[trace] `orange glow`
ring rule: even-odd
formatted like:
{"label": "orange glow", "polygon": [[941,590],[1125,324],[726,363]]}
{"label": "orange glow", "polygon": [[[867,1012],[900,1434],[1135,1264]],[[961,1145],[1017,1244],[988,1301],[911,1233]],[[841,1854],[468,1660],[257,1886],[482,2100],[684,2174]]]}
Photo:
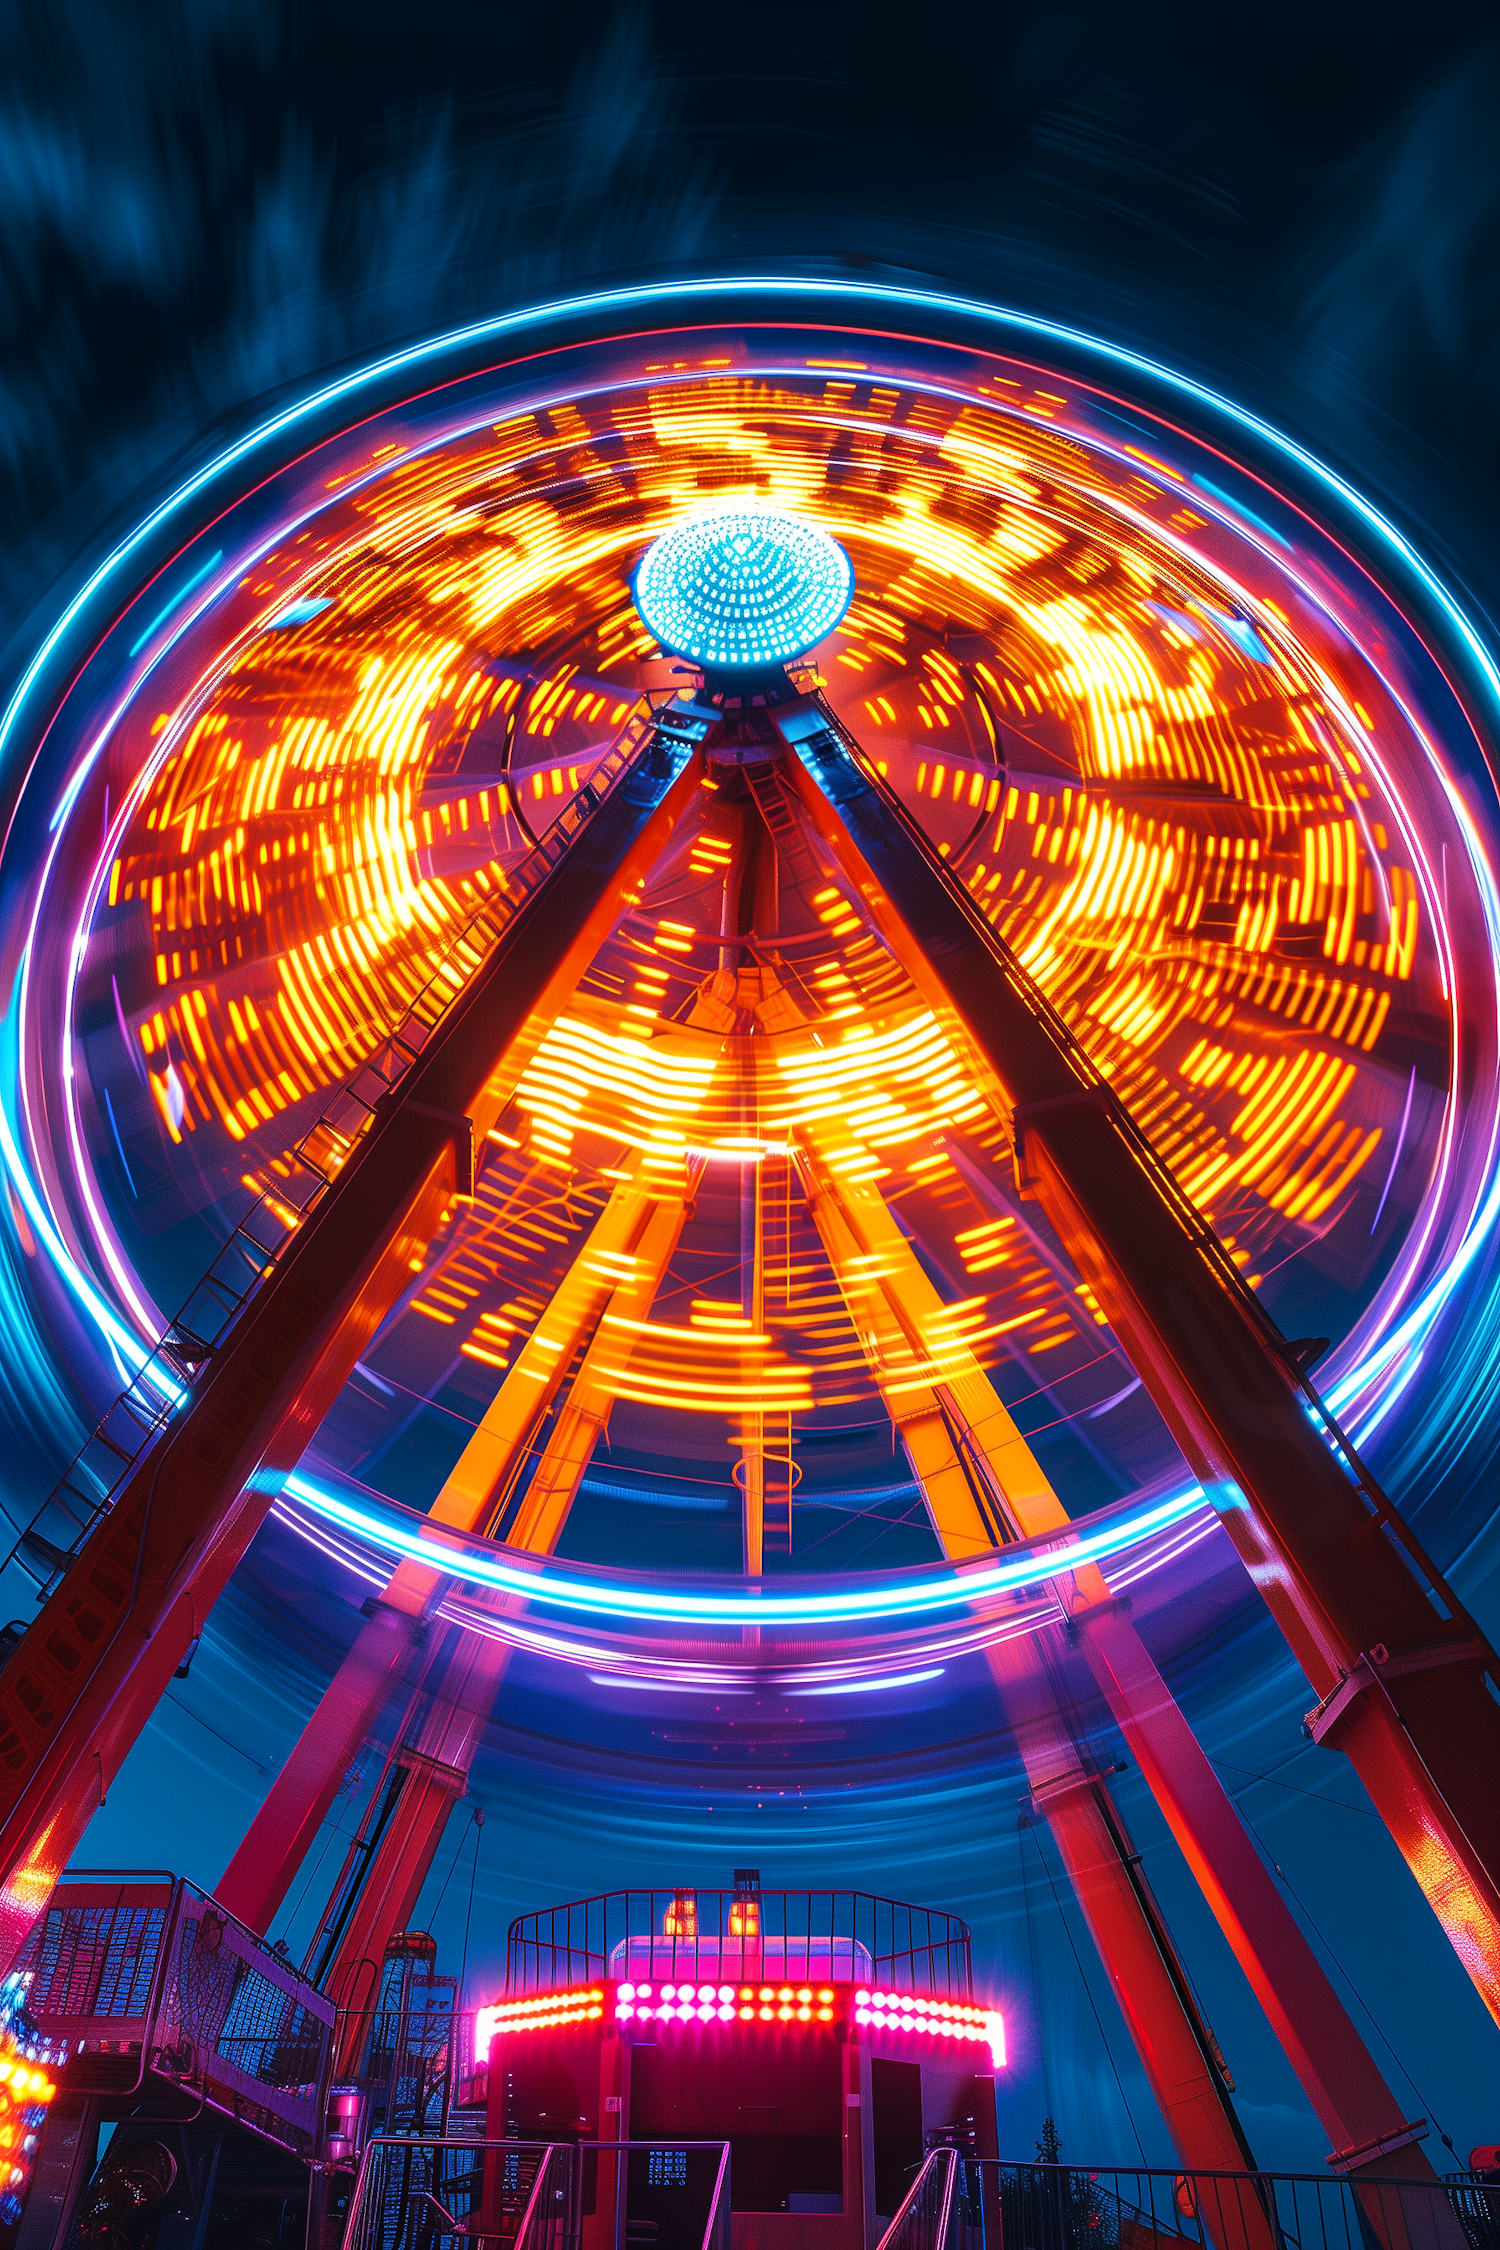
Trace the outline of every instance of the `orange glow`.
{"label": "orange glow", "polygon": [[[1270,604],[1247,626],[1189,542],[1182,491],[1144,454],[1128,466],[1062,443],[1050,393],[994,406],[922,398],[894,459],[893,398],[850,371],[750,380],[690,367],[409,455],[342,501],[344,527],[297,588],[329,605],[302,624],[257,633],[199,697],[164,716],[101,903],[151,970],[129,1023],[170,1154],[203,1166],[233,1143],[236,1176],[257,1192],[285,1183],[285,1153],[328,1092],[372,1052],[478,908],[503,908],[514,871],[613,746],[641,739],[652,700],[677,691],[629,599],[628,571],[698,479],[799,510],[847,544],[859,574],[855,603],[818,656],[833,704],[1256,1282],[1384,1161],[1375,1049],[1394,1007],[1443,1012],[1412,852],[1378,780],[1379,708],[1317,663]],[[819,1411],[868,1405],[878,1390],[865,1340],[806,1215],[810,1181],[923,1203],[949,1231],[973,1296],[885,1359],[892,1399],[964,1370],[1097,1352],[1103,1309],[1056,1270],[1021,1220],[975,1202],[954,1160],[965,1145],[1003,1170],[1009,1137],[960,1025],[938,1016],[794,815],[751,902],[764,941],[727,946],[749,831],[731,792],[710,786],[529,1061],[470,1204],[453,1207],[415,1273],[410,1306],[480,1378],[504,1376],[548,1298],[543,1273],[577,1251],[619,1179],[692,1205],[706,1166],[754,1165],[762,1252],[758,1307],[709,1279],[603,1318],[591,1379],[612,1406],[689,1417],[784,1495],[798,1478],[797,1433]],[[554,472],[564,426],[581,481],[560,492]],[[733,1936],[759,1935],[750,1906],[730,1910]]]}

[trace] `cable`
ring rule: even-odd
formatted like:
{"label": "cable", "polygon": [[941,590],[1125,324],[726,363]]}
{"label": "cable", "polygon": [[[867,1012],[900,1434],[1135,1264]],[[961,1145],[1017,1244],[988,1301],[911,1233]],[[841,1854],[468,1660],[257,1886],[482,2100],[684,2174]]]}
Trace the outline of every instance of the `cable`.
{"label": "cable", "polygon": [[[1251,1782],[1269,1783],[1290,1792],[1347,1812],[1378,1821],[1380,1817],[1371,1810],[1328,1797],[1320,1793],[1305,1790],[1279,1780],[1275,1771],[1265,1774],[1236,1766],[1227,1761],[1215,1759],[1210,1761],[1217,1769],[1246,1775]],[[1245,1792],[1228,1792],[1237,1803]],[[1302,1752],[1298,1751],[1283,1763],[1289,1763]]]}
{"label": "cable", "polygon": [[480,1843],[484,1817],[482,1809],[476,1805],[473,1816],[475,1835],[474,1859],[472,1867],[459,1982],[457,1990],[457,1998],[461,2007],[465,1983],[470,1930]]}
{"label": "cable", "polygon": [[1037,1845],[1039,1859],[1046,1874],[1084,1988],[1100,2035],[1101,2044],[1111,2065],[1121,2100],[1137,2144],[1143,2170],[1148,2169],[1142,2142],[1103,2026],[1090,1984],[1083,1970],[1081,1959],[1050,1868],[1042,1850],[1040,1836],[1035,1834],[1035,1823],[1027,1823],[1032,1829]]}
{"label": "cable", "polygon": [[1246,1814],[1245,1821],[1252,1838],[1266,1863],[1291,1896],[1299,1912],[1351,1993],[1398,2070],[1416,2096],[1419,2108],[1437,2127],[1442,2145],[1456,2155],[1455,2145],[1397,2051],[1384,2033],[1376,2018],[1291,1882],[1269,1851]]}
{"label": "cable", "polygon": [[1043,2026],[1040,1977],[1038,1971],[1029,1894],[1029,1878],[1024,1847],[1024,1831],[1031,1824],[1024,1815],[1018,1823],[1024,1906],[1034,1991],[1036,1998],[1039,2041],[1041,2051],[1047,2114],[1055,2118],[1054,2094],[1048,2049]]}
{"label": "cable", "polygon": [[449,1870],[432,1911],[430,1918],[432,1925],[436,1925],[439,1913],[466,1837],[467,1829],[460,1832],[450,1864]]}
{"label": "cable", "polygon": [[295,1901],[285,1914],[281,1943],[290,1943],[290,1931],[332,1843],[336,1836],[348,1833],[341,1830],[337,1819],[331,1812],[324,1824],[323,1840],[316,1859],[312,1861]]}

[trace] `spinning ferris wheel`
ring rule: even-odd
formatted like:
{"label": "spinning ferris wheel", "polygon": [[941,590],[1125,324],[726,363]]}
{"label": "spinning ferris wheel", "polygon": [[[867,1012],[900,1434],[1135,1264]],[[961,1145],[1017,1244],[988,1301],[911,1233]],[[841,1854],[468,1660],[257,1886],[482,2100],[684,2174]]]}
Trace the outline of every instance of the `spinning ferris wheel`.
{"label": "spinning ferris wheel", "polygon": [[589,307],[541,321],[508,358],[480,336],[326,394],[217,465],[103,577],[11,715],[35,755],[7,843],[17,1050],[7,1163],[41,1308],[102,1420],[10,1557],[42,1601],[0,1674],[0,1832],[11,1959],[126,1750],[267,1517],[367,1593],[365,1623],[217,1890],[224,1909],[264,1933],[353,1759],[398,1690],[427,1697],[378,1833],[323,1917],[317,1976],[342,2007],[408,1915],[517,1650],[618,1679],[812,1689],[983,1663],[1188,2162],[1234,2169],[1246,2159],[1223,2068],[1074,1711],[1079,1679],[1103,1695],[1347,2161],[1415,2163],[1405,2121],[1269,1881],[1148,1650],[1151,1601],[1231,1543],[1307,1676],[1310,1731],[1347,1753],[1492,2010],[1500,2015],[1495,1656],[1362,1462],[1489,1224],[1496,1081],[1494,895],[1447,749],[1473,725],[1412,621],[1316,515],[1312,465],[1263,478],[1269,434],[1212,428],[1211,401],[1142,402],[1145,373],[930,306],[923,339],[871,330],[900,311],[784,291],[694,307],[661,297],[623,337]]}

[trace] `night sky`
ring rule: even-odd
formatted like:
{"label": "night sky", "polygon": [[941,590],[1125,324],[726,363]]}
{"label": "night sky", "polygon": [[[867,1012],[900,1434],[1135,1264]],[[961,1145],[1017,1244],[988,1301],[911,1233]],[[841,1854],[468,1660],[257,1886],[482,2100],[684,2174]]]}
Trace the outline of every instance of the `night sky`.
{"label": "night sky", "polygon": [[[1493,8],[1282,5],[1249,11],[1096,5],[852,7],[282,6],[237,0],[149,6],[52,0],[9,10],[0,24],[0,559],[6,686],[82,569],[179,464],[317,375],[440,328],[586,283],[719,270],[837,273],[950,286],[1077,322],[1206,377],[1304,438],[1411,530],[1492,626],[1499,606],[1500,46]],[[980,1713],[950,1713],[929,1772],[851,1753],[835,1784],[755,1799],[633,1777],[602,1797],[583,1753],[580,1709],[539,1673],[505,1709],[486,1785],[466,1997],[490,1998],[511,1913],[627,1880],[719,1882],[748,1859],[773,1883],[860,1879],[970,1916],[986,1983],[1014,2013],[1018,2058],[1002,2111],[1006,2151],[1025,2156],[1049,2109],[1075,2159],[1169,2161],[1168,2143],[1045,1833],[1018,1827],[1018,1772]],[[1464,2160],[1473,2141],[1500,2138],[1500,2041],[1347,1767],[1297,1734],[1308,1692],[1271,1627],[1256,1617],[1226,1646],[1207,1617],[1195,1667],[1176,1683],[1310,1930],[1410,2114],[1435,2118]],[[157,1863],[212,1881],[306,1715],[327,1653],[308,1637],[273,1688],[253,1676],[252,1621],[282,1595],[259,1549],[185,1684],[149,1728],[88,1839],[91,1862]],[[1138,1777],[1123,1775],[1118,1793],[1242,2089],[1245,2128],[1264,2163],[1319,2169],[1325,2144]],[[1500,1635],[1488,1424],[1423,1514],[1424,1533],[1492,1634]],[[474,1832],[455,1818],[423,1907],[455,1972],[464,1939]],[[1213,1692],[1218,1669],[1256,1671],[1260,1692],[1231,1713]]]}

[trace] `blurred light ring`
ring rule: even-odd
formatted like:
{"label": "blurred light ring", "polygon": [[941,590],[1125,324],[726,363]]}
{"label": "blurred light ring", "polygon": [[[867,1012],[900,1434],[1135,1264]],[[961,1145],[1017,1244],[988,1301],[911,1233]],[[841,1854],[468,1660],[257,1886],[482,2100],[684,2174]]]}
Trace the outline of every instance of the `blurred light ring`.
{"label": "blurred light ring", "polygon": [[[393,1561],[409,1558],[443,1570],[465,1588],[446,1597],[444,1614],[470,1631],[580,1663],[600,1663],[601,1645],[569,1640],[535,1618],[536,1607],[641,1625],[760,1627],[768,1634],[938,1616],[964,1609],[977,1612],[970,1622],[939,1624],[930,1636],[901,1643],[914,1656],[969,1653],[1054,1620],[1059,1611],[1049,1583],[1084,1560],[1134,1562],[1136,1577],[1146,1574],[1159,1551],[1165,1560],[1216,1530],[1218,1518],[1198,1487],[1138,1507],[1126,1503],[1082,1523],[1066,1538],[1054,1533],[960,1567],[932,1566],[920,1574],[875,1574],[864,1584],[810,1581],[802,1591],[779,1593],[773,1580],[756,1593],[733,1581],[708,1583],[563,1565],[445,1530],[434,1539],[420,1516],[392,1506],[377,1511],[365,1495],[356,1504],[294,1473],[275,1506],[277,1517],[372,1584],[383,1584]],[[883,1640],[878,1654],[852,1658],[851,1678],[892,1662],[892,1644]],[[837,1659],[795,1675],[798,1680],[842,1675],[842,1660]],[[617,1639],[612,1645],[630,1665],[642,1659],[641,1644]],[[478,1601],[470,1590],[511,1598],[514,1608]],[[725,1676],[738,1669],[724,1651]],[[750,1658],[750,1670],[763,1670],[763,1659]],[[696,1670],[717,1660],[693,1659]]]}
{"label": "blurred light ring", "polygon": [[[1389,1313],[1404,1295],[1404,1284],[1418,1263],[1426,1246],[1422,1229],[1415,1229],[1403,1248],[1398,1271],[1387,1279],[1378,1318],[1374,1308],[1368,1308],[1355,1336],[1343,1339],[1330,1363],[1330,1371],[1344,1377],[1330,1394],[1340,1406],[1347,1406],[1358,1392],[1388,1373],[1416,1330],[1409,1316],[1395,1333],[1382,1339],[1384,1349],[1370,1350],[1367,1341],[1376,1328],[1390,1328]],[[91,1198],[85,1139],[74,1105],[76,1090],[66,1051],[72,1035],[72,986],[66,994],[67,1013],[64,1020],[62,1080],[68,1092],[68,1127],[73,1159],[73,1178],[86,1205],[89,1228],[103,1264],[133,1320],[137,1338],[155,1333],[148,1306],[142,1303],[128,1264],[117,1249],[108,1221]],[[87,923],[107,876],[113,842],[154,771],[168,754],[186,722],[185,716],[165,735],[152,765],[143,771],[119,812],[100,851],[90,882],[85,887],[85,903],[77,919],[77,946],[80,959]],[[1451,985],[1452,959],[1441,914],[1437,909],[1438,885],[1432,870],[1426,866],[1422,838],[1415,823],[1408,823],[1406,841],[1414,859],[1423,866],[1425,895],[1438,943],[1445,948],[1445,975]],[[267,617],[263,612],[250,619],[205,677],[193,702],[197,705],[228,666],[239,644],[263,631]],[[173,627],[173,638],[214,602],[220,586],[206,588],[180,624]],[[1456,1265],[1440,1276],[1431,1297],[1437,1310],[1462,1268]],[[74,775],[64,793],[62,810],[77,797],[82,767]],[[130,1345],[117,1330],[112,1338],[116,1348],[130,1360]],[[229,575],[242,579],[251,557],[241,557]],[[1467,810],[1454,795],[1454,809],[1467,827]],[[1442,1198],[1437,1193],[1428,1197],[1428,1210],[1436,1210]],[[101,730],[88,757],[92,759],[107,730]],[[1291,568],[1283,556],[1274,558],[1283,574]],[[29,945],[25,954],[28,967],[35,951]],[[132,697],[142,684],[138,677],[130,691]],[[38,892],[39,919],[45,883]],[[1492,915],[1492,925],[1500,925],[1500,912]],[[1352,1361],[1356,1365],[1354,1379],[1347,1374]],[[1236,522],[1236,532],[1243,536],[1245,525]],[[1493,1170],[1493,1143],[1487,1168]],[[284,536],[284,526],[278,526],[276,538]],[[1195,494],[1195,504],[1210,505]],[[452,437],[452,430],[443,431],[444,440]],[[1475,842],[1478,864],[1484,863]],[[1194,558],[1202,568],[1202,556]],[[26,1005],[23,988],[22,1013]]]}
{"label": "blurred light ring", "polygon": [[[660,1597],[669,1590],[636,1577],[609,1586],[609,1572],[565,1573],[481,1541],[457,1542],[445,1531],[441,1553],[449,1563],[460,1549],[456,1577],[467,1587],[466,1553],[496,1590],[525,1597],[507,1605],[481,1604],[464,1589],[445,1596],[440,1614],[463,1629],[575,1667],[612,1668],[624,1676],[703,1686],[766,1676],[766,1654],[724,1647],[710,1655],[687,1649],[673,1637],[641,1635],[643,1625],[757,1625],[769,1642],[781,1634],[796,1645],[809,1629],[861,1626],[972,1605],[976,1615],[927,1627],[887,1625],[873,1644],[854,1643],[819,1661],[785,1659],[774,1680],[785,1688],[867,1678],[900,1663],[962,1657],[1046,1626],[1061,1614],[1049,1581],[1080,1556],[1055,1536],[1007,1552],[1000,1603],[991,1585],[934,1566],[917,1583],[881,1582],[879,1605],[852,1618],[840,1588],[822,1587],[791,1603],[678,1582],[669,1611]],[[383,1588],[394,1557],[404,1554],[434,1558],[419,1516],[395,1508],[375,1510],[364,1495],[357,1506],[295,1473],[272,1508],[277,1519],[356,1578]],[[1122,1592],[1221,1530],[1218,1515],[1196,1487],[1145,1510],[1122,1505],[1095,1532],[1096,1550],[1113,1591]],[[583,1621],[565,1631],[538,1614],[556,1603]],[[630,1636],[609,1631],[610,1617],[629,1618]]]}
{"label": "blurred light ring", "polygon": [[[1384,554],[1394,576],[1418,587],[1473,669],[1489,722],[1500,712],[1500,676],[1481,636],[1410,542],[1357,492],[1293,441],[1206,387],[1145,358],[1074,330],[966,300],[864,284],[798,283],[769,278],[666,285],[562,301],[467,329],[356,371],[279,414],[210,462],[159,506],[103,563],[66,609],[27,669],[0,723],[0,750],[45,738],[47,672],[86,626],[90,608],[108,612],[129,589],[130,572],[155,537],[227,476],[247,474],[255,460],[336,406],[451,356],[505,340],[530,337],[542,345],[549,324],[568,319],[601,324],[630,309],[700,307],[733,295],[877,310],[883,314],[973,323],[1007,340],[1053,345],[1174,396],[1264,448],[1349,515]],[[1355,1438],[1367,1436],[1395,1403],[1435,1323],[1492,1231],[1500,1199],[1493,1134],[1481,1165],[1468,1164],[1461,1218],[1446,1225],[1446,1254],[1437,1270],[1418,1275],[1423,1243],[1410,1248],[1399,1284],[1384,1289],[1376,1318],[1359,1323],[1358,1351],[1340,1351],[1330,1401],[1353,1417]],[[15,1191],[44,1248],[123,1374],[138,1366],[153,1335],[149,1310],[111,1249],[101,1213],[94,1243],[114,1290],[78,1251],[77,1213],[54,1203],[56,1179],[38,1158],[38,1138],[20,1082],[5,1084],[0,1144]],[[180,638],[244,573],[251,556],[242,552],[207,584],[182,588],[180,613],[170,600],[156,625],[172,617],[171,632],[134,671],[127,689],[61,787],[49,823],[49,870],[113,720]],[[574,1584],[529,1565],[520,1575],[527,1600],[673,1623],[685,1615],[772,1617],[765,1602],[755,1597],[695,1610],[624,1587],[617,1603],[591,1581]],[[883,1579],[873,1604],[866,1589],[847,1589],[798,1614],[828,1622],[919,1614],[934,1605],[930,1584]],[[1500,908],[1483,840],[1436,744],[1427,741],[1427,756],[1465,842],[1494,956],[1500,949]],[[1239,539],[1255,539],[1259,518],[1245,505],[1211,488],[1192,493],[1195,507],[1228,523]],[[341,1515],[341,1527],[369,1556],[392,1551],[387,1526],[355,1525],[355,1509]],[[80,959],[90,910],[109,866],[108,838],[97,856],[87,904],[74,923]],[[1181,1517],[1204,1516],[1200,1496],[1178,1495]],[[87,1178],[75,1116],[69,1115],[80,1184]],[[1296,577],[1286,554],[1263,550],[1281,572]],[[335,1523],[319,1499],[312,1512],[332,1531]],[[1413,857],[1422,862],[1422,838],[1412,821]],[[35,893],[39,915],[48,889],[45,874]],[[1439,893],[1428,869],[1425,887],[1430,905]],[[1144,1528],[1113,1555],[1153,1535]],[[1309,600],[1323,600],[1322,587],[1303,586]],[[246,634],[264,628],[259,616],[245,623]],[[286,523],[277,523],[267,538],[284,538]],[[158,629],[152,625],[135,645],[142,648]],[[501,1563],[493,1584],[509,1584]],[[1227,455],[1227,474],[1244,464]]]}

